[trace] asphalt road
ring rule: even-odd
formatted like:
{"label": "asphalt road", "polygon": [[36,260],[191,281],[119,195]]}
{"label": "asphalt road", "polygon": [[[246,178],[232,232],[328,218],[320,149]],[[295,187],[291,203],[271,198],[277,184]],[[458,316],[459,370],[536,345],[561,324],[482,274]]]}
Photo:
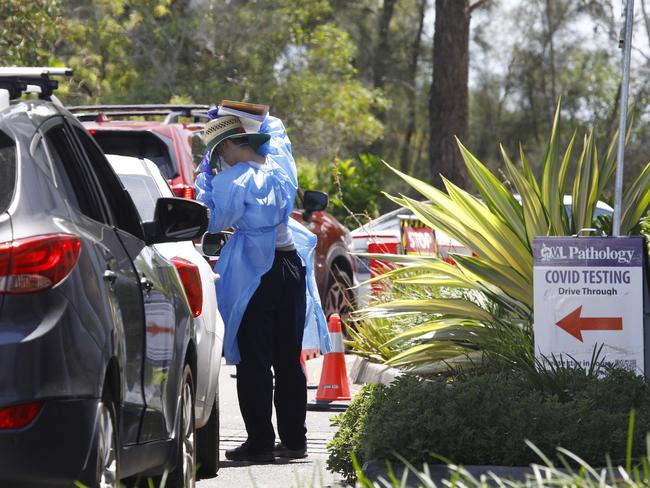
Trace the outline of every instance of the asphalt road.
{"label": "asphalt road", "polygon": [[[276,488],[339,487],[343,485],[340,475],[331,473],[326,470],[327,451],[326,444],[333,436],[336,429],[330,425],[330,418],[340,412],[332,411],[307,411],[307,429],[308,457],[300,460],[276,460],[275,464],[255,465],[225,460],[224,451],[239,445],[246,440],[246,432],[239,410],[234,377],[235,367],[222,364],[220,375],[220,453],[221,465],[217,477],[198,481],[197,488],[233,487],[242,488]],[[318,384],[322,366],[322,357],[307,362],[309,384]],[[313,401],[316,393],[316,389],[309,389],[308,400]],[[358,385],[350,385],[352,394],[358,389]],[[348,372],[353,357],[347,356]]]}

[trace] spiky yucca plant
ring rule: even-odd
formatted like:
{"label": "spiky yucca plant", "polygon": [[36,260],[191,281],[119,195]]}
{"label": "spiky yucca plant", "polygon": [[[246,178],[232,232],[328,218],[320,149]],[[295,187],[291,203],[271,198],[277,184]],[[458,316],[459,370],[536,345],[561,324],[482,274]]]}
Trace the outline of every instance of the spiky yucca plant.
{"label": "spiky yucca plant", "polygon": [[[533,284],[532,240],[536,236],[573,235],[580,229],[593,226],[594,211],[616,169],[615,149],[616,133],[603,158],[599,157],[593,133],[584,136],[579,155],[575,157],[576,133],[562,152],[558,141],[560,108],[558,104],[542,168],[541,181],[536,178],[522,148],[519,153],[521,167],[516,166],[501,146],[506,173],[520,200],[459,141],[458,145],[469,174],[480,196],[475,196],[443,178],[446,192],[392,168],[391,169],[431,203],[424,203],[405,196],[387,196],[400,205],[408,208],[429,226],[442,230],[472,251],[474,256],[454,255],[455,267],[434,257],[416,256],[370,256],[404,265],[376,279],[388,277],[401,285],[470,291],[462,297],[421,300],[399,299],[373,305],[361,312],[362,322],[358,333],[363,334],[363,319],[371,326],[374,319],[424,312],[430,319],[394,337],[383,346],[393,348],[401,343],[405,349],[386,362],[393,365],[420,366],[470,353],[475,357],[486,353],[511,362],[525,361],[530,365],[534,360],[532,340]],[[639,231],[639,221],[650,205],[650,162],[623,193],[621,235]],[[572,194],[571,216],[564,210],[564,194]],[[569,174],[574,174],[573,183],[569,182]]]}

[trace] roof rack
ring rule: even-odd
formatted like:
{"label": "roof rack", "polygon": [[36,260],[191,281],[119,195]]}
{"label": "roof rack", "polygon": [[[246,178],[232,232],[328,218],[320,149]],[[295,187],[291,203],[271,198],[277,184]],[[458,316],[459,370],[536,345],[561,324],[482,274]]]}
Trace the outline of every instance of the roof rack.
{"label": "roof rack", "polygon": [[[24,92],[38,92],[40,99],[51,100],[54,90],[58,88],[58,80],[54,80],[49,77],[54,76],[72,76],[73,70],[69,68],[35,67],[0,67],[0,90],[7,90],[9,99],[19,99]],[[35,91],[34,87],[39,87]]]}
{"label": "roof rack", "polygon": [[164,124],[176,123],[181,116],[192,117],[197,121],[208,118],[207,113],[210,105],[194,104],[134,104],[132,105],[94,105],[74,106],[66,107],[69,111],[76,115],[79,120],[84,121],[89,121],[96,120],[104,114],[116,117],[159,116],[165,116]]}

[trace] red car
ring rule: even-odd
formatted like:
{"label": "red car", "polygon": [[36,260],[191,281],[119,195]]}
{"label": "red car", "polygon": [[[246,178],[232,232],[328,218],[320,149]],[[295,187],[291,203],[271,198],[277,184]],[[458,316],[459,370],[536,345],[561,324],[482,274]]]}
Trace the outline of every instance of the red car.
{"label": "red car", "polygon": [[[155,105],[103,105],[67,107],[84,125],[95,138],[106,154],[115,154],[149,159],[156,164],[176,195],[190,199],[194,198],[194,181],[196,170],[204,155],[203,127],[207,117],[207,105]],[[350,287],[355,283],[356,261],[349,253],[352,242],[349,231],[324,210],[308,213],[303,210],[294,210],[292,217],[304,225],[317,235],[318,241],[315,256],[316,281],[326,316],[338,311],[345,319],[356,303],[356,294]],[[142,120],[154,118],[159,120]]]}
{"label": "red car", "polygon": [[[202,159],[205,148],[202,139],[202,121],[207,120],[207,105],[97,105],[68,107],[95,138],[106,154],[114,154],[148,159],[154,162],[169,183],[175,196],[194,199],[194,186],[195,168]],[[164,121],[144,120],[131,120],[132,117],[147,118],[156,117],[164,117]],[[180,122],[181,117],[192,120],[189,122]]]}
{"label": "red car", "polygon": [[317,235],[318,240],[315,252],[315,272],[317,285],[326,317],[334,313],[339,313],[345,320],[356,304],[356,291],[350,288],[355,284],[356,260],[349,252],[352,243],[350,231],[324,210],[311,213],[297,209],[290,215],[297,221],[301,223]]}

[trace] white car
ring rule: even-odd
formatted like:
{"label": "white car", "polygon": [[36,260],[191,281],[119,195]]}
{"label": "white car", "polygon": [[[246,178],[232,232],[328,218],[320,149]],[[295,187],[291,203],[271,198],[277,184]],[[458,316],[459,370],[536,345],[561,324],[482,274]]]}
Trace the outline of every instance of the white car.
{"label": "white car", "polygon": [[[200,467],[199,471],[205,476],[214,476],[218,468],[219,444],[219,419],[218,382],[224,332],[224,324],[217,308],[217,299],[215,291],[215,282],[218,278],[204,258],[191,241],[157,244],[155,246],[159,252],[176,266],[194,316],[197,348],[197,371],[195,401],[195,419],[197,430],[197,463]],[[167,183],[154,163],[146,159],[107,154],[107,158],[133,200],[143,222],[152,221],[157,199],[163,197],[175,197]]]}
{"label": "white car", "polygon": [[[398,208],[379,217],[351,231],[352,242],[351,251],[355,253],[401,253],[400,218],[412,217],[412,212],[407,208]],[[448,258],[450,253],[461,254],[470,254],[463,244],[455,240],[439,229],[435,229],[435,239],[439,256],[444,259]],[[371,263],[366,257],[359,257],[357,273],[358,282],[363,283],[371,278]],[[359,306],[367,306],[372,290],[371,286],[362,284],[359,288],[358,296]]]}
{"label": "white car", "polygon": [[[413,216],[409,208],[398,208],[379,217],[351,231],[352,241],[352,252],[359,253],[372,252],[401,253],[400,217]],[[457,241],[441,230],[435,228],[435,237],[439,258],[448,259],[450,254],[470,255],[471,253],[462,243]],[[367,258],[360,258],[357,274],[358,280],[361,283],[370,279],[370,264]],[[594,213],[594,217],[613,214],[613,209],[604,202],[598,201]],[[359,296],[359,302],[362,306],[367,304],[371,291],[369,286],[365,285],[360,287]],[[568,214],[571,215],[572,195],[565,195],[563,203]],[[520,202],[520,195],[513,196]]]}

